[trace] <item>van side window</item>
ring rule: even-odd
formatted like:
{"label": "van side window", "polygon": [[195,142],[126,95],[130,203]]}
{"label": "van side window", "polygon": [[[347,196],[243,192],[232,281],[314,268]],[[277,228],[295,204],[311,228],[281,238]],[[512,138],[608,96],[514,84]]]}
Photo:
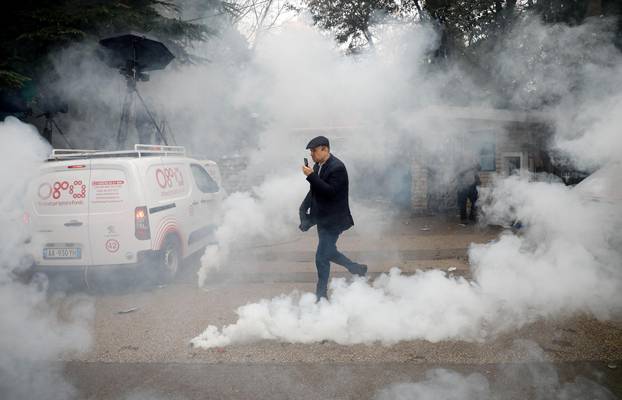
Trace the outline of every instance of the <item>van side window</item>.
{"label": "van side window", "polygon": [[191,164],[191,170],[194,178],[198,187],[202,192],[207,193],[215,193],[219,191],[219,187],[217,183],[207,172],[202,166],[195,164]]}

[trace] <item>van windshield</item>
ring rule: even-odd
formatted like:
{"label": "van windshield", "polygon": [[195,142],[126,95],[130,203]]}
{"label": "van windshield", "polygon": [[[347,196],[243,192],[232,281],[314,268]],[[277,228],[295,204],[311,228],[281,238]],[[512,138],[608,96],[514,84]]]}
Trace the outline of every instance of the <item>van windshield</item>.
{"label": "van windshield", "polygon": [[192,173],[195,180],[199,189],[205,193],[217,193],[220,189],[217,183],[208,173],[202,166],[196,164],[192,164],[191,167]]}

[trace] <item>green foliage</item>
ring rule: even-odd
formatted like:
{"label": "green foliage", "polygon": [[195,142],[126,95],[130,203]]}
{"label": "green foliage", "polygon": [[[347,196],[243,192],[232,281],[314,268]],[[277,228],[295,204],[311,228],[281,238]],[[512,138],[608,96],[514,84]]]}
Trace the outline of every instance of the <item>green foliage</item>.
{"label": "green foliage", "polygon": [[[351,50],[360,46],[373,45],[372,30],[374,24],[383,21],[375,16],[386,14],[399,18],[404,22],[431,21],[438,26],[442,36],[437,55],[442,58],[448,57],[451,53],[462,54],[489,41],[493,41],[506,30],[510,29],[518,17],[528,12],[539,15],[547,23],[579,24],[591,15],[614,15],[619,17],[622,11],[619,0],[528,0],[524,1],[512,0],[305,0],[315,23],[320,27],[333,31],[338,42],[347,44]],[[622,32],[622,17],[618,29]]]}
{"label": "green foliage", "polygon": [[394,0],[309,0],[307,4],[310,11],[316,24],[325,29],[334,30],[337,41],[341,43],[347,43],[351,50],[363,44],[369,44],[373,46],[373,40],[370,31],[374,18],[379,17],[383,14],[391,14],[396,13],[399,9],[398,3]]}
{"label": "green foliage", "polygon": [[511,20],[516,6],[516,0],[350,0],[308,0],[307,5],[315,23],[320,27],[334,31],[338,43],[347,43],[351,49],[359,46],[368,44],[373,45],[373,39],[369,29],[377,22],[382,22],[382,16],[387,15],[398,18],[404,21],[429,20],[434,21],[441,26],[448,46],[455,46],[462,47],[467,46],[487,36],[491,31],[499,29]]}
{"label": "green foliage", "polygon": [[0,87],[15,89],[21,88],[26,82],[30,81],[30,78],[15,72],[8,70],[4,70],[0,69]]}
{"label": "green foliage", "polygon": [[562,22],[574,25],[582,22],[586,17],[590,0],[541,0],[531,3],[528,8],[540,15],[545,22],[554,23]]}
{"label": "green foliage", "polygon": [[[205,25],[181,20],[179,7],[173,2],[161,0],[88,0],[57,0],[53,1],[33,0],[23,0],[10,7],[6,7],[0,15],[0,59],[0,88],[18,88],[31,79],[36,80],[38,76],[50,69],[49,58],[50,52],[74,42],[90,40],[96,41],[107,36],[134,31],[154,37],[164,42],[181,61],[188,60],[188,54],[185,49],[190,42],[204,39],[213,32]],[[219,4],[218,0],[212,0],[215,7]]]}
{"label": "green foliage", "polygon": [[517,7],[516,0],[460,0],[456,1],[446,0],[426,0],[423,6],[427,16],[438,24],[441,29],[442,35],[441,43],[438,54],[445,57],[452,53],[462,54],[468,48],[485,41],[490,37],[494,37],[511,26],[515,16],[521,11]]}

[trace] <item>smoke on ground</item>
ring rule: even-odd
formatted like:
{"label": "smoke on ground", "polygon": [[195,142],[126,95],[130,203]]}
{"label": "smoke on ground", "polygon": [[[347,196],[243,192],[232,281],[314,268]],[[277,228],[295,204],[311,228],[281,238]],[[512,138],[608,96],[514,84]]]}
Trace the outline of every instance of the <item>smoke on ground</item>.
{"label": "smoke on ground", "polygon": [[[350,284],[341,278],[332,280],[330,302],[316,302],[313,294],[290,294],[242,306],[237,311],[238,321],[221,329],[211,326],[192,341],[195,346],[209,347],[266,339],[305,343],[329,340],[344,344],[380,342],[389,344],[402,340],[425,339],[431,341],[458,339],[465,340],[481,340],[500,331],[520,327],[541,318],[569,316],[578,313],[587,313],[603,320],[618,316],[622,310],[622,255],[620,251],[622,214],[619,204],[594,201],[592,197],[557,183],[530,182],[525,178],[515,177],[498,181],[489,196],[492,200],[485,210],[491,222],[508,225],[519,220],[524,226],[520,235],[507,232],[491,243],[470,246],[469,259],[473,280],[449,276],[441,270],[421,271],[406,277],[397,268],[371,282],[359,278]],[[620,174],[612,173],[603,178],[605,187],[619,185]]]}
{"label": "smoke on ground", "polygon": [[513,348],[528,352],[527,361],[520,363],[503,365],[494,380],[490,380],[481,373],[463,374],[455,371],[444,369],[435,369],[427,371],[423,380],[416,382],[394,384],[379,391],[374,395],[374,400],[489,400],[502,399],[507,400],[528,398],[538,400],[581,400],[586,399],[607,400],[616,398],[614,394],[594,380],[581,376],[577,376],[571,381],[564,381],[560,376],[559,372],[553,364],[547,362],[543,350],[534,343],[526,341],[515,341]]}
{"label": "smoke on ground", "polygon": [[[622,150],[618,132],[622,87],[622,58],[611,42],[612,26],[608,21],[593,21],[579,26],[547,25],[527,16],[488,54],[480,55],[483,72],[459,65],[439,65],[432,58],[440,37],[430,26],[386,26],[374,51],[346,58],[331,40],[301,18],[270,34],[263,35],[251,52],[232,30],[202,49],[211,61],[208,65],[175,66],[153,74],[151,83],[140,84],[148,103],[164,113],[179,142],[213,158],[233,152],[250,158],[244,177],[254,190],[232,194],[224,203],[224,219],[217,232],[218,244],[207,249],[198,283],[205,284],[210,270],[226,266],[234,244],[255,238],[276,239],[284,237],[297,228],[297,208],[306,193],[305,181],[299,171],[306,141],[319,133],[331,137],[335,153],[345,160],[350,172],[353,203],[381,192],[410,197],[408,168],[415,151],[449,189],[458,163],[448,150],[452,139],[465,134],[464,120],[451,116],[451,106],[463,106],[470,110],[493,107],[542,111],[555,134],[552,145],[567,154],[578,167],[594,169],[619,160]],[[524,227],[519,235],[506,233],[495,242],[472,247],[469,253],[473,281],[452,277],[435,270],[406,276],[395,270],[372,282],[334,280],[330,302],[315,303],[309,294],[284,295],[239,308],[239,322],[220,329],[212,325],[192,342],[205,347],[261,339],[308,342],[330,339],[343,343],[390,342],[414,338],[480,340],[498,331],[523,325],[535,319],[584,312],[606,319],[620,312],[620,209],[613,204],[594,202],[558,183],[533,182],[537,177],[527,177],[497,180],[482,200],[488,222],[511,224],[519,220]],[[95,142],[100,138],[110,139],[124,92],[121,76],[82,56],[74,67],[69,55],[58,56],[58,69],[66,72],[58,83],[70,99],[99,98],[104,107],[83,105],[83,125],[77,124],[68,132],[69,138]],[[605,185],[620,186],[619,174],[604,178]],[[355,212],[355,221],[365,216]]]}
{"label": "smoke on ground", "polygon": [[297,218],[298,210],[289,206],[297,201],[304,188],[304,182],[289,176],[268,179],[262,184],[254,189],[252,194],[247,192],[236,192],[227,197],[222,204],[222,221],[215,233],[216,244],[208,246],[201,260],[202,265],[198,272],[199,278],[199,286],[204,286],[208,280],[210,272],[218,271],[228,261],[233,244],[257,239],[282,240],[287,238],[287,234],[292,232],[295,227],[291,222]]}
{"label": "smoke on ground", "polygon": [[39,165],[49,154],[51,149],[34,128],[10,117],[0,124],[0,139],[5,149],[0,164],[5,172],[3,194],[0,200],[0,296],[0,391],[3,399],[11,400],[42,399],[71,399],[77,395],[73,386],[64,380],[62,364],[58,362],[64,353],[86,350],[90,344],[89,321],[93,314],[92,303],[83,297],[75,296],[70,299],[64,298],[61,293],[47,294],[47,281],[42,277],[35,277],[30,284],[22,283],[18,277],[30,266],[25,245],[28,235],[23,219],[24,201],[28,183],[38,172]]}
{"label": "smoke on ground", "polygon": [[[587,196],[579,188],[573,190],[554,180],[535,176],[497,178],[482,200],[486,223],[523,226],[518,235],[509,231],[492,243],[472,246],[468,253],[473,280],[449,276],[440,271],[420,271],[412,276],[405,276],[395,269],[372,282],[356,279],[351,283],[338,279],[331,281],[331,300],[316,303],[313,295],[295,293],[239,307],[237,323],[220,328],[211,325],[191,343],[205,348],[265,339],[304,343],[332,340],[344,344],[376,342],[391,343],[402,340],[423,339],[434,341],[455,339],[482,340],[500,331],[519,327],[538,319],[585,313],[603,319],[620,316],[622,300],[622,255],[620,251],[622,215],[618,200]],[[529,106],[527,99],[547,111],[556,146],[580,166],[610,168],[621,161],[616,108],[620,101],[620,54],[604,39],[609,33],[602,25],[587,24],[579,27],[544,26],[538,21],[525,20],[504,43],[509,47],[493,60],[498,80],[512,83],[518,97],[510,100],[517,106]],[[422,69],[421,87],[407,87],[421,94],[412,108],[398,108],[405,121],[427,121],[424,96],[443,102],[446,87],[433,84],[435,78]],[[388,129],[389,137],[407,139],[414,136],[429,150],[443,145],[432,134],[418,127],[395,135]],[[622,182],[618,172],[602,175],[600,188],[619,187]],[[450,137],[461,128],[447,123],[443,131]],[[380,91],[381,104],[391,104],[392,98],[384,99]],[[535,64],[531,61],[539,54],[546,56]],[[398,68],[392,78],[405,72]],[[532,36],[547,40],[534,41]],[[356,149],[367,155],[363,147]]]}

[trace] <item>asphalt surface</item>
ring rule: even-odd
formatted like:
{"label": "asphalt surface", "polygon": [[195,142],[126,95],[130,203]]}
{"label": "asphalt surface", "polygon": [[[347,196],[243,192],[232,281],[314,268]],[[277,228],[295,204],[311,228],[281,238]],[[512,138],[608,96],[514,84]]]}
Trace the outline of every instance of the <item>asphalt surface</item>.
{"label": "asphalt surface", "polygon": [[[376,397],[380,392],[397,384],[420,382],[425,380],[430,372],[439,368],[457,373],[466,377],[472,374],[480,374],[490,386],[490,391],[500,399],[510,399],[523,400],[536,397],[532,379],[524,378],[524,374],[554,368],[556,381],[542,391],[554,395],[560,392],[560,386],[570,386],[585,379],[591,382],[580,393],[585,397],[571,397],[575,399],[605,399],[618,397],[621,390],[622,374],[620,370],[611,370],[602,362],[586,362],[543,364],[453,364],[449,365],[436,363],[419,364],[376,361],[372,363],[217,363],[90,363],[70,362],[65,365],[65,376],[76,387],[83,398],[96,399],[294,399],[368,399]],[[442,399],[440,397],[421,397],[424,398]],[[557,397],[539,397],[545,399]]]}
{"label": "asphalt surface", "polygon": [[[185,399],[223,398],[248,399],[351,399],[372,398],[390,384],[423,380],[427,371],[442,367],[465,374],[480,373],[490,381],[491,389],[503,398],[534,398],[535,394],[515,389],[528,382],[524,380],[509,381],[507,375],[499,372],[507,370],[506,366],[524,362],[530,358],[512,348],[515,340],[524,339],[537,343],[557,372],[561,382],[573,382],[579,377],[587,378],[610,391],[613,396],[622,397],[622,321],[601,322],[587,316],[576,316],[570,319],[537,321],[516,331],[506,333],[482,343],[408,341],[389,346],[377,344],[344,346],[329,342],[310,344],[291,344],[268,341],[204,350],[189,347],[189,341],[210,325],[221,326],[236,321],[235,309],[247,303],[295,291],[314,291],[315,279],[312,250],[317,242],[313,234],[300,234],[271,243],[240,243],[226,269],[211,275],[207,290],[197,288],[196,263],[190,261],[175,283],[164,285],[140,282],[128,287],[111,287],[97,281],[89,282],[88,295],[94,300],[96,313],[92,324],[93,346],[89,352],[64,356],[65,375],[77,388],[81,398],[98,399],[180,398]],[[396,266],[408,273],[421,269],[452,269],[453,274],[470,277],[466,257],[469,243],[484,243],[498,236],[500,230],[474,227],[461,228],[454,222],[421,217],[392,225],[393,237],[363,232],[349,232],[340,239],[340,249],[355,259],[369,264],[372,277]],[[73,292],[83,291],[83,279],[70,282]],[[332,276],[348,277],[340,267],[333,267]]]}

